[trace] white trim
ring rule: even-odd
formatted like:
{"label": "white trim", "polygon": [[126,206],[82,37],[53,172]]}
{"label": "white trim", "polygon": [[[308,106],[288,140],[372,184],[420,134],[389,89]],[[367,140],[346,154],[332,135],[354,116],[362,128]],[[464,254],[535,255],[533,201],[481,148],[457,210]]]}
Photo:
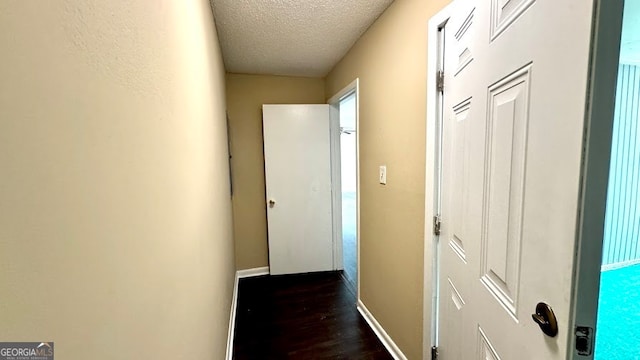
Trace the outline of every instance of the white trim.
{"label": "white trim", "polygon": [[369,325],[379,339],[395,360],[407,360],[407,358],[380,324],[366,307],[362,301],[358,298],[357,308],[360,313],[365,320]]}
{"label": "white trim", "polygon": [[239,275],[237,271],[235,276],[231,308],[230,313],[230,317],[228,331],[228,336],[226,353],[225,360],[233,360],[233,349],[235,330],[235,323],[237,308],[238,289],[239,279]]}
{"label": "white trim", "polygon": [[357,78],[343,88],[330,98],[327,103],[330,104],[335,104],[341,102],[339,101],[349,95],[355,91],[359,91],[359,78]]}
{"label": "white trim", "polygon": [[438,184],[436,177],[439,171],[437,168],[438,144],[436,135],[438,127],[439,98],[436,86],[436,74],[440,66],[441,52],[439,38],[439,29],[443,27],[451,16],[453,11],[454,1],[437,13],[428,21],[427,38],[427,82],[426,141],[425,192],[425,216],[423,298],[423,358],[429,358],[432,345],[437,347],[438,321],[438,253],[439,249],[438,238],[433,235],[432,228],[433,218],[437,210],[436,188]]}
{"label": "white trim", "polygon": [[232,360],[233,356],[233,347],[235,332],[235,322],[237,310],[238,295],[239,279],[267,275],[271,274],[269,266],[265,267],[261,267],[241,270],[237,270],[235,274],[234,287],[233,291],[228,332],[227,349],[225,359],[228,360]]}
{"label": "white trim", "polygon": [[240,270],[237,271],[237,276],[239,279],[244,278],[260,276],[264,275],[268,275],[270,274],[270,270],[269,266],[265,266],[267,267],[261,267],[248,269]]}
{"label": "white trim", "polygon": [[566,330],[568,334],[567,359],[575,359],[588,360],[593,359],[593,352],[590,356],[578,355],[575,349],[574,326],[584,326],[594,329],[596,334],[597,312],[601,271],[604,225],[615,100],[616,83],[623,10],[623,1],[595,0],[592,27],[590,62],[586,104],[581,183],[577,229],[573,281],[573,290],[571,296],[571,318]]}
{"label": "white trim", "polygon": [[635,260],[630,260],[611,264],[603,265],[601,267],[601,272],[609,271],[619,269],[626,267],[635,265],[640,264],[640,259],[633,259]]}
{"label": "white trim", "polygon": [[339,109],[340,103],[338,99],[338,102],[329,104],[330,110],[330,119],[331,175],[332,209],[332,226],[333,248],[333,270],[344,270],[343,257],[342,211],[342,200],[341,195],[342,191],[341,180],[341,158],[340,127],[340,118]]}
{"label": "white trim", "polygon": [[[360,139],[359,110],[360,93],[359,84],[359,78],[357,78],[339,91],[326,102],[331,106],[332,125],[334,126],[331,131],[339,133],[339,101],[355,92],[356,104],[355,132],[356,134],[356,215],[357,273],[356,285],[357,289],[357,299],[360,299],[360,219],[360,191],[361,187],[360,176]],[[334,188],[333,190],[333,201],[340,210],[334,213],[334,224],[340,224],[339,232],[335,231],[334,225],[334,257],[338,259],[335,263],[342,265],[342,249],[341,208],[341,193]],[[340,149],[338,140],[338,148],[332,146],[332,174],[337,175],[340,180]],[[337,114],[337,127],[335,127],[336,119]],[[339,181],[337,181],[338,187],[340,191]],[[337,149],[337,153],[333,152]],[[339,219],[335,218],[339,215]]]}

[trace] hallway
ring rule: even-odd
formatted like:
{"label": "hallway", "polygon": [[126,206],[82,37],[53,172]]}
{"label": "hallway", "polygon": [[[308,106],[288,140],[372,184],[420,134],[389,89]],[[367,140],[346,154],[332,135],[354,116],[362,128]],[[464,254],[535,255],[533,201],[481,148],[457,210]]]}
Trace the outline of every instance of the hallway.
{"label": "hallway", "polygon": [[[231,359],[229,329],[238,272],[269,269],[262,106],[266,104],[325,104],[337,91],[358,78],[366,84],[366,96],[357,107],[366,118],[359,148],[364,160],[358,169],[368,175],[361,188],[363,232],[361,269],[349,261],[345,273],[353,279],[360,270],[361,305],[370,309],[369,321],[378,319],[395,353],[417,360],[422,354],[424,171],[426,82],[413,80],[426,78],[426,21],[449,0],[388,0],[264,2],[223,0],[149,1],[52,0],[47,2],[7,1],[0,5],[0,48],[3,54],[0,89],[0,199],[0,261],[4,266],[0,336],[7,341],[51,342],[59,359],[146,359],[151,348],[159,359]],[[357,357],[356,353],[386,354],[356,309],[356,299],[339,278],[332,284],[317,285],[316,291],[328,291],[333,300],[319,305],[320,314],[333,314],[315,324],[350,327],[327,336],[341,346],[335,356]],[[386,188],[371,181],[383,161],[393,173]],[[352,230],[347,255],[355,260],[357,248]],[[265,307],[279,293],[265,292]],[[253,351],[268,352],[269,347],[256,346]],[[354,195],[348,209],[355,213]],[[324,298],[310,291],[308,297]],[[294,333],[307,334],[295,326]],[[389,112],[398,118],[388,121]]]}
{"label": "hallway", "polygon": [[268,276],[241,279],[239,284],[238,301],[233,358],[239,360],[262,359],[393,359],[355,308],[356,299],[342,276],[334,272],[326,272],[300,275]]}

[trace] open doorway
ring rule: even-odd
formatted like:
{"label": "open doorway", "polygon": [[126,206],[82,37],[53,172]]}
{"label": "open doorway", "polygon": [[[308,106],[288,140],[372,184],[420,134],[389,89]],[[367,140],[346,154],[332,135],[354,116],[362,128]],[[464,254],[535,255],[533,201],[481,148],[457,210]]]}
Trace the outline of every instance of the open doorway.
{"label": "open doorway", "polygon": [[344,275],[349,284],[355,289],[357,286],[357,221],[356,198],[357,183],[356,178],[356,96],[355,92],[340,100],[339,106],[340,120],[341,193],[342,205],[342,239]]}
{"label": "open doorway", "polygon": [[603,243],[595,356],[596,360],[640,359],[640,275],[640,1],[625,1],[616,94],[615,107]]}
{"label": "open doorway", "polygon": [[332,166],[334,229],[334,239],[336,243],[336,263],[342,265],[337,268],[343,271],[343,275],[350,288],[357,294],[359,289],[358,284],[359,236],[359,219],[358,215],[359,203],[358,180],[359,176],[358,157],[358,80],[355,80],[330,99],[332,132]]}

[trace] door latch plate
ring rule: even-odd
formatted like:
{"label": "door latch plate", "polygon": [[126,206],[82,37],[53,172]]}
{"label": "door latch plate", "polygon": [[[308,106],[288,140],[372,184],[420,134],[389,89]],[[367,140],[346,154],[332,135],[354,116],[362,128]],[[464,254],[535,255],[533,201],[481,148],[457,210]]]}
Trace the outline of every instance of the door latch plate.
{"label": "door latch plate", "polygon": [[577,354],[583,356],[588,356],[592,354],[593,348],[593,329],[589,327],[577,326],[575,332],[575,343]]}

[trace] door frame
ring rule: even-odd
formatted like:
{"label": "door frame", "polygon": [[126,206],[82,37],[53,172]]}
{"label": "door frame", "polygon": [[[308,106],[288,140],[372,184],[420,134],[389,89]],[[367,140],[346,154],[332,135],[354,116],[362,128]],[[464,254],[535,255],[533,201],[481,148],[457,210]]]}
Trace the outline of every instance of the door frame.
{"label": "door frame", "polygon": [[[575,349],[575,325],[595,328],[596,324],[607,188],[615,101],[616,84],[622,20],[623,0],[594,0],[591,53],[590,57],[589,80],[584,128],[584,141],[582,161],[582,178],[578,207],[579,215],[576,227],[576,240],[570,323],[564,331],[569,331],[568,360],[593,360],[593,353],[588,356],[578,355]],[[440,155],[439,110],[440,95],[436,87],[437,72],[444,47],[440,48],[439,30],[444,27],[453,11],[455,0],[435,15],[428,21],[427,44],[428,51],[427,62],[426,164],[425,191],[424,283],[423,310],[423,358],[429,358],[432,346],[438,346],[438,302],[439,240],[432,230],[433,218],[437,213],[436,195],[440,192],[438,177],[440,173],[437,160]],[[592,350],[596,339],[591,337]]]}
{"label": "door frame", "polygon": [[437,90],[437,72],[443,68],[444,44],[443,31],[452,14],[454,3],[451,2],[431,18],[428,23],[427,36],[427,87],[426,136],[425,211],[423,298],[423,359],[430,358],[432,347],[438,346],[439,282],[439,267],[440,251],[439,236],[433,233],[434,218],[440,212],[438,199],[440,195],[441,164],[442,112],[441,106],[444,95]]}
{"label": "door frame", "polygon": [[[594,359],[594,351],[588,356],[578,355],[575,349],[575,327],[580,326],[596,329],[604,231],[605,216],[614,115],[618,64],[624,0],[595,0],[594,5],[594,13],[592,29],[592,47],[590,57],[590,67],[587,97],[582,166],[582,175],[574,266],[570,332],[567,358],[575,360]],[[591,336],[591,350],[595,348],[595,337]]]}
{"label": "door frame", "polygon": [[340,127],[340,119],[339,108],[341,100],[355,93],[356,107],[356,119],[355,117],[356,135],[356,212],[357,276],[356,282],[357,300],[360,300],[360,160],[359,156],[360,152],[359,119],[359,79],[358,77],[330,98],[327,102],[330,106],[331,160],[333,222],[334,266],[336,270],[340,270],[344,269],[343,258],[342,225],[341,168]]}

